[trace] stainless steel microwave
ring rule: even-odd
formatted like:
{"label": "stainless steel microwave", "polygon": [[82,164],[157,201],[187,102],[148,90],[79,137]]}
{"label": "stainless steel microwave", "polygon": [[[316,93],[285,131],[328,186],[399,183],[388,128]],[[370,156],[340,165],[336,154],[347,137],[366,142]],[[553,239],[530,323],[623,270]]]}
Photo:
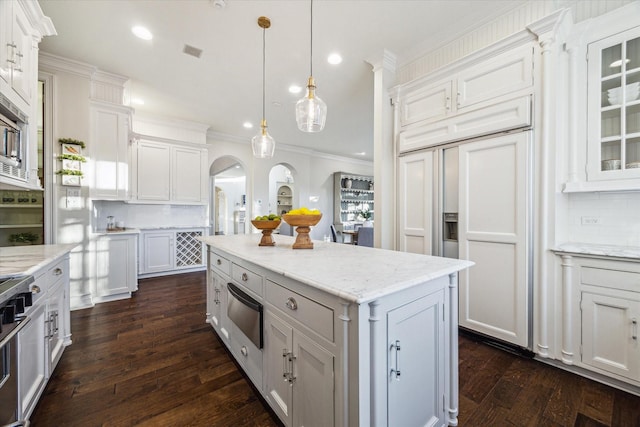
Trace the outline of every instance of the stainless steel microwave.
{"label": "stainless steel microwave", "polygon": [[0,114],[0,134],[2,138],[2,143],[0,146],[0,162],[15,167],[21,167],[22,163],[22,147],[21,130],[18,125],[3,115]]}

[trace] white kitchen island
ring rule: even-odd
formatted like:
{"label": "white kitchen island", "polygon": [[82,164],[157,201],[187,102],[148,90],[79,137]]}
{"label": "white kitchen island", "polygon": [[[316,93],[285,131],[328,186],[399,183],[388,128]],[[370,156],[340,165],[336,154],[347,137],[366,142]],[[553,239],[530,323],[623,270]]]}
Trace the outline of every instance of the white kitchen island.
{"label": "white kitchen island", "polygon": [[[208,245],[207,319],[256,387],[286,426],[430,426],[457,425],[458,406],[457,295],[457,272],[472,265],[469,261],[436,257],[325,242],[314,242],[314,249],[292,250],[293,237],[275,235],[276,247],[259,247],[260,234],[230,236],[210,236],[201,239]],[[249,304],[241,305],[243,316],[237,316],[241,299]]]}

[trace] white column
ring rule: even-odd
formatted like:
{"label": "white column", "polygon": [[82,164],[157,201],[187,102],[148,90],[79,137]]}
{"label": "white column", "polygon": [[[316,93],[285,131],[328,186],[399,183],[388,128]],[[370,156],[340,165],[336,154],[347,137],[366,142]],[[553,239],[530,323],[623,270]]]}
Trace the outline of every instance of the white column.
{"label": "white column", "polygon": [[574,325],[572,324],[573,312],[573,306],[572,271],[573,267],[571,255],[562,255],[562,273],[563,295],[563,306],[562,323],[563,327],[562,348],[562,361],[566,364],[572,365],[574,356],[573,349],[573,329]]}
{"label": "white column", "polygon": [[341,363],[342,367],[342,384],[340,384],[342,396],[341,402],[342,408],[339,409],[338,414],[342,413],[342,424],[344,427],[348,427],[349,423],[349,373],[349,324],[351,320],[349,316],[349,303],[343,302],[342,304],[342,312],[339,316],[339,318],[342,322],[342,359]]}
{"label": "white column", "polygon": [[393,108],[388,91],[395,82],[395,70],[396,60],[395,55],[385,50],[379,57],[367,61],[372,65],[374,74],[374,130],[373,135],[374,141],[374,212],[374,247],[389,249],[395,249],[396,216],[395,211],[396,204],[395,179],[395,162],[393,138]]}
{"label": "white column", "polygon": [[578,102],[579,91],[578,86],[578,78],[575,77],[579,75],[578,64],[578,53],[576,47],[567,47],[567,51],[569,55],[569,111],[574,113],[569,115],[569,133],[568,162],[568,172],[567,181],[573,183],[578,181],[577,159],[578,135],[578,122],[580,115],[574,112],[579,111]]}
{"label": "white column", "polygon": [[[449,335],[449,358],[445,358],[445,368],[445,372],[449,371],[449,392],[447,414],[447,425],[452,426],[458,426],[458,410],[459,401],[458,392],[459,388],[458,379],[458,272],[449,275],[449,293],[448,297],[449,311],[449,327],[447,331]],[[446,366],[447,362],[450,366]]]}
{"label": "white column", "polygon": [[[381,353],[380,346],[386,349],[386,341],[380,343],[382,331],[379,329],[384,328],[384,324],[381,324],[378,311],[379,301],[371,301],[369,305],[370,339],[370,397],[369,401],[370,409],[370,427],[386,426],[386,397],[387,381],[388,377],[386,373],[386,353]],[[383,371],[386,375],[380,375]],[[361,371],[360,375],[364,374]]]}

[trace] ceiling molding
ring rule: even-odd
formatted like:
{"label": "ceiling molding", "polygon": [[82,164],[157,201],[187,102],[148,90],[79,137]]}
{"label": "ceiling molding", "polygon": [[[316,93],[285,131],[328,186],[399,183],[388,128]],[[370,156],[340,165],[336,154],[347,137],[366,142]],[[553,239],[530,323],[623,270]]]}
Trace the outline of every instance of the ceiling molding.
{"label": "ceiling molding", "polygon": [[86,63],[65,58],[45,52],[39,50],[39,69],[51,72],[60,71],[74,75],[90,79],[98,69],[96,67]]}

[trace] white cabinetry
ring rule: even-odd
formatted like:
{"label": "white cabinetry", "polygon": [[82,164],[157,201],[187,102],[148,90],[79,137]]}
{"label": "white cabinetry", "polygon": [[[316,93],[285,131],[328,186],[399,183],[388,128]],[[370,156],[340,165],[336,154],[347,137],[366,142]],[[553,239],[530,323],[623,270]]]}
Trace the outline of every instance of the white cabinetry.
{"label": "white cabinetry", "polygon": [[[278,245],[268,259],[269,268],[264,265],[264,251],[258,252],[255,239],[243,236],[210,237],[208,296],[210,322],[225,344],[228,339],[231,352],[285,426],[408,425],[444,425],[456,423],[457,405],[457,280],[456,273],[434,279],[360,303],[353,300],[348,291],[327,291],[318,273],[337,261],[322,261],[322,257],[311,260],[299,258],[293,267],[286,260],[288,249]],[[220,287],[216,285],[230,271],[231,280],[264,306],[264,347],[259,359],[250,359],[256,352],[237,325],[223,316],[215,305]],[[344,265],[352,265],[351,256],[360,257],[361,247],[339,244]],[[383,254],[389,265],[403,265],[398,258],[413,256],[396,251],[395,255]],[[219,315],[221,324],[228,322],[231,333],[225,336],[214,320]],[[371,274],[362,271],[363,282],[371,282]],[[327,249],[337,250],[334,244],[325,243]],[[292,243],[294,238],[282,237]]]}
{"label": "white cabinetry", "polygon": [[129,200],[130,171],[129,162],[129,138],[131,110],[127,107],[92,101],[91,108],[91,132],[92,138],[90,146],[94,177],[94,182],[91,189],[91,198],[101,200]]}
{"label": "white cabinetry", "polygon": [[334,221],[337,231],[353,230],[355,224],[362,224],[364,220],[360,213],[368,210],[371,214],[370,220],[374,220],[375,213],[374,204],[374,182],[372,176],[359,175],[342,172],[334,172]]}
{"label": "white cabinetry", "polygon": [[[321,345],[324,337],[333,340],[332,319],[331,309],[268,280],[266,290],[268,306],[265,315],[265,341],[264,356],[265,360],[264,381],[264,388],[267,399],[278,415],[289,426],[326,426],[335,425],[334,416],[334,356],[329,350]],[[298,325],[299,321],[305,326],[304,330]]]}
{"label": "white cabinetry", "polygon": [[96,240],[96,289],[94,301],[101,302],[130,297],[138,288],[137,271],[138,265],[137,234],[125,234],[113,233],[98,236]]}
{"label": "white cabinetry", "polygon": [[[30,314],[30,322],[18,333],[18,366],[20,414],[17,419],[26,419],[31,414],[37,403],[39,397],[46,386],[48,362],[46,343],[48,339],[45,333],[46,303],[34,304]],[[41,282],[36,280],[35,285],[40,286]]]}
{"label": "white cabinetry", "polygon": [[207,203],[208,151],[204,148],[197,148],[189,146],[142,140],[135,144],[135,158],[136,170],[135,177],[137,202],[156,202],[184,204],[200,204]]}
{"label": "white cabinetry", "polygon": [[531,137],[530,132],[495,137],[460,145],[459,150],[460,159],[458,236],[459,244],[459,257],[476,263],[474,268],[460,273],[460,326],[528,348],[528,319],[530,311],[529,288],[529,243],[528,232],[530,228],[528,214],[531,207],[531,199],[528,163]]}
{"label": "white cabinetry", "polygon": [[455,73],[453,77],[442,81],[419,81],[398,88],[401,131],[398,136],[398,149],[400,153],[406,152],[435,145],[517,128],[530,126],[532,122],[531,111],[531,94],[533,90],[533,68],[534,48],[533,44],[526,44],[471,65]]}
{"label": "white cabinetry", "polygon": [[588,48],[588,177],[588,181],[615,180],[631,179],[628,188],[637,187],[640,182],[640,26],[590,44]]}
{"label": "white cabinetry", "polygon": [[29,323],[18,333],[18,348],[19,392],[20,410],[19,419],[28,419],[37,404],[38,400],[62,355],[65,346],[70,344],[69,291],[69,258],[66,254],[62,259],[58,259],[34,273],[35,281],[31,286],[33,297],[33,305],[27,314],[30,318]]}
{"label": "white cabinetry", "polygon": [[140,237],[139,250],[140,261],[138,271],[139,276],[150,277],[157,275],[172,274],[183,272],[201,270],[206,267],[206,254],[204,245],[197,239],[205,235],[205,228],[195,228],[193,229],[177,229],[143,230]]}
{"label": "white cabinetry", "polygon": [[21,3],[16,1],[6,0],[1,2],[0,17],[0,47],[0,79],[2,83],[1,92],[13,103],[21,109],[23,113],[28,113],[32,104],[35,87],[35,76],[34,67],[37,62],[34,45],[33,30]]}
{"label": "white cabinetry", "polygon": [[638,323],[640,319],[640,262],[638,258],[624,258],[602,255],[604,246],[590,247],[586,245],[566,244],[556,251],[561,256],[562,276],[562,361],[568,365],[574,365],[596,373],[604,383],[610,379],[617,387],[630,384],[636,394],[640,383],[640,345],[638,341]]}
{"label": "white cabinetry", "polygon": [[207,293],[207,311],[208,321],[216,331],[224,343],[229,347],[230,329],[229,321],[227,317],[227,285],[228,277],[225,277],[212,270],[209,275]]}
{"label": "white cabinetry", "polygon": [[[441,413],[441,398],[444,394],[445,380],[445,348],[444,291],[441,290],[390,311],[387,317],[389,358],[389,373],[388,425],[421,426],[446,424],[445,420],[437,415]],[[416,329],[423,332],[415,335]]]}
{"label": "white cabinetry", "polygon": [[398,212],[399,226],[399,250],[409,252],[429,255],[433,254],[432,242],[433,236],[434,202],[434,151],[429,151],[416,152],[399,158],[398,181],[398,200],[400,208]]}

